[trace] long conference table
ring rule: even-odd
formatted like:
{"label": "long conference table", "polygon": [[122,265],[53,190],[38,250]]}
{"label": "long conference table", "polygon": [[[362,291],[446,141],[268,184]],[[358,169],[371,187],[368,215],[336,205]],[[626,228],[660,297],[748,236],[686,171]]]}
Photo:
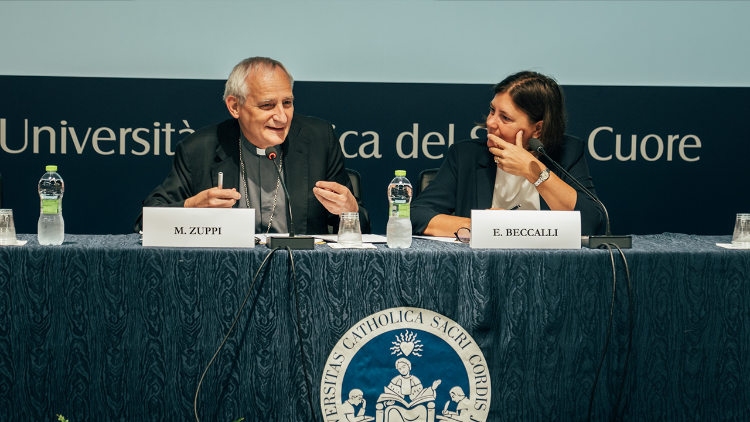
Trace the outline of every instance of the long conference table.
{"label": "long conference table", "polygon": [[[331,350],[360,320],[385,309],[414,307],[433,311],[458,323],[482,349],[492,381],[488,421],[585,421],[591,404],[591,420],[609,420],[620,395],[618,415],[627,421],[750,421],[750,251],[720,249],[714,243],[730,241],[728,236],[659,235],[635,236],[632,249],[624,251],[632,281],[633,328],[629,362],[625,373],[629,334],[628,289],[623,260],[615,256],[617,278],[611,335],[592,401],[591,392],[605,343],[613,293],[612,264],[607,250],[474,250],[465,245],[415,239],[410,249],[335,250],[326,245],[292,253],[298,279],[302,336],[316,420],[337,420],[322,413],[320,401],[322,376]],[[268,249],[264,245],[249,249],[142,248],[137,235],[86,236],[69,234],[61,247],[41,247],[33,235],[19,235],[28,245],[0,248],[0,421],[51,421],[58,413],[73,421],[193,421],[193,401],[198,380],[232,322]],[[297,335],[295,295],[288,252],[274,252],[233,332],[203,382],[198,407],[201,421],[312,421]],[[367,402],[368,415],[376,403]]]}

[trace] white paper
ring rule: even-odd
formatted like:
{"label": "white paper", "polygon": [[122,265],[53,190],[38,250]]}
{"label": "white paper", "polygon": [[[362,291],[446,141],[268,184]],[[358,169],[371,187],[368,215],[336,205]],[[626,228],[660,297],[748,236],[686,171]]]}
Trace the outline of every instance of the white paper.
{"label": "white paper", "polygon": [[327,243],[327,245],[333,249],[377,249],[377,247],[371,243],[364,243],[360,246],[344,246],[337,243]]}
{"label": "white paper", "polygon": [[[387,243],[387,239],[386,236],[371,234],[362,234],[362,242],[373,243]],[[316,239],[321,239],[327,242],[337,242],[338,236],[336,235],[315,235]]]}
{"label": "white paper", "polygon": [[432,236],[416,235],[412,237],[415,238],[429,240],[441,242],[452,243],[464,243],[459,241],[454,237],[442,237]]}
{"label": "white paper", "polygon": [[19,240],[17,239],[15,244],[4,244],[0,245],[1,246],[24,246],[29,241],[25,240]]}
{"label": "white paper", "polygon": [[731,249],[744,250],[750,249],[750,247],[741,246],[737,245],[734,245],[730,243],[724,244],[726,243],[716,243],[716,247],[717,246],[727,249]]}

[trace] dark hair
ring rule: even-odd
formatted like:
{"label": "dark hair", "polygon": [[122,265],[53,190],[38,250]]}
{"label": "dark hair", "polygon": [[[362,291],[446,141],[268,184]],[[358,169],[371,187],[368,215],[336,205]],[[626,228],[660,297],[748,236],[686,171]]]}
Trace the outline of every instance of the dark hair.
{"label": "dark hair", "polygon": [[506,93],[510,96],[516,107],[523,111],[528,117],[532,124],[543,120],[542,130],[539,138],[548,154],[555,156],[563,139],[566,125],[566,115],[564,103],[564,95],[562,89],[553,78],[531,71],[521,71],[507,77],[493,87],[494,94]]}

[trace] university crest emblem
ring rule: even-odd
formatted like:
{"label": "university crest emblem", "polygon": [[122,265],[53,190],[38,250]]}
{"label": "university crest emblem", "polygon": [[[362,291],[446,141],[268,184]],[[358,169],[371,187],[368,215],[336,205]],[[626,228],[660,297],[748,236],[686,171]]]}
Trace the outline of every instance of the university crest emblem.
{"label": "university crest emblem", "polygon": [[489,370],[481,350],[470,335],[461,326],[444,316],[429,310],[417,308],[392,308],[368,316],[349,329],[332,350],[326,362],[321,382],[321,408],[327,422],[485,422],[489,413],[491,394]]}

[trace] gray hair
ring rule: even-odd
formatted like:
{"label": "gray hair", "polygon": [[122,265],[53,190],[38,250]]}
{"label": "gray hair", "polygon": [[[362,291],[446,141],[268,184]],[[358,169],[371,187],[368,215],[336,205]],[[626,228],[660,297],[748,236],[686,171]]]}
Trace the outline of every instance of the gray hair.
{"label": "gray hair", "polygon": [[224,102],[230,96],[236,97],[241,105],[245,103],[248,93],[247,78],[250,73],[258,71],[259,68],[263,67],[273,71],[279,66],[286,74],[292,87],[293,87],[294,80],[289,72],[281,62],[267,57],[251,57],[243,60],[234,67],[225,85],[225,89],[223,97]]}

